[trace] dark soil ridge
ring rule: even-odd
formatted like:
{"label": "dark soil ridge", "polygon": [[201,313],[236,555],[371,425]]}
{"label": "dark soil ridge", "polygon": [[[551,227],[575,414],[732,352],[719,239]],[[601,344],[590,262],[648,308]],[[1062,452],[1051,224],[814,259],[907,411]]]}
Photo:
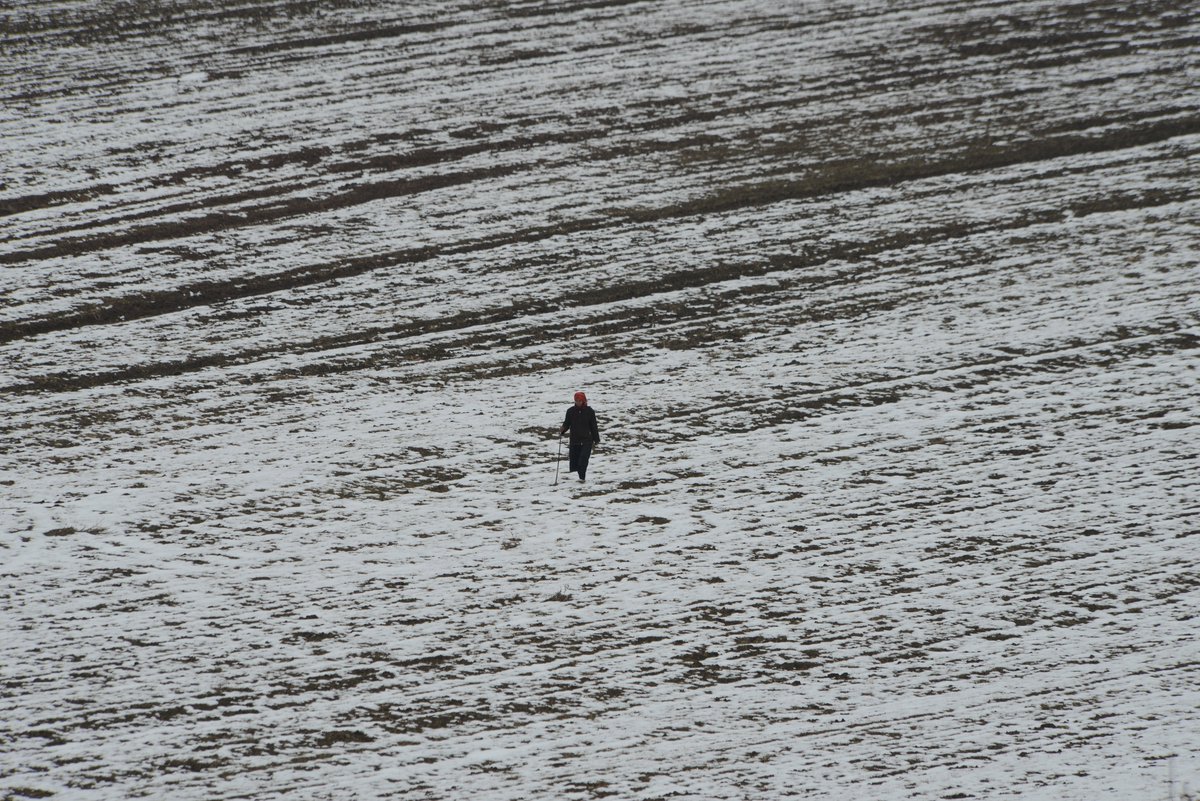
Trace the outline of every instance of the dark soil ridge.
{"label": "dark soil ridge", "polygon": [[[491,23],[508,27],[515,18],[562,16],[579,12],[641,4],[642,0],[592,0],[568,4],[505,8],[501,12],[482,17],[478,4],[466,9],[467,17],[446,21],[424,22],[402,22],[383,20],[367,23],[369,27],[281,39],[228,48],[210,56],[249,57],[252,67],[234,65],[226,70],[235,75],[244,69],[262,69],[267,64],[280,64],[310,60],[301,56],[265,57],[307,50],[318,50],[342,45],[418,36],[425,37],[469,25]],[[157,20],[145,21],[130,18],[119,28],[113,30],[111,14],[81,16],[74,28],[55,28],[30,24],[20,25],[9,20],[10,39],[13,47],[54,47],[54,40],[65,40],[78,47],[156,35],[167,35],[178,29],[204,22],[245,19],[267,24],[278,15],[259,8],[234,8],[186,17],[164,13]],[[161,69],[142,69],[124,74],[120,80],[94,80],[85,87],[90,91],[124,85],[128,80],[164,77]],[[568,56],[572,53],[535,48],[531,51],[511,52],[486,62],[491,65],[514,62],[551,55]],[[712,29],[688,26],[686,30],[668,33],[638,31],[636,36],[661,46],[663,39],[708,32]],[[30,101],[57,96],[61,91],[30,90],[0,97],[0,102]],[[296,10],[284,10],[288,20],[302,15],[311,17],[321,4],[304,0]],[[806,25],[882,16],[884,12],[836,16]],[[612,48],[611,42],[574,51]],[[783,19],[778,29],[798,27]],[[485,48],[475,47],[466,50],[488,52]],[[755,21],[772,18],[751,18]]]}
{"label": "dark soil ridge", "polygon": [[[571,144],[606,135],[601,129],[590,129],[513,137],[446,148],[424,147],[403,153],[375,156],[359,161],[342,160],[330,162],[325,168],[327,174],[349,173],[366,171],[389,172],[448,164],[477,154],[518,152],[543,145]],[[181,186],[192,180],[216,177],[237,178],[247,174],[293,166],[313,167],[335,157],[346,157],[353,151],[370,145],[362,141],[341,146],[337,152],[328,146],[307,145],[285,152],[230,161],[207,167],[194,167],[152,178],[151,186]],[[414,194],[466,182],[505,175],[520,168],[515,164],[407,179],[389,179],[358,185],[319,199],[307,199],[313,212],[349,207],[368,200]],[[59,228],[47,235],[62,234],[174,214],[180,214],[263,199],[275,198],[320,184],[318,179],[305,184],[287,184],[212,196],[126,215]],[[0,217],[63,204],[89,200],[120,190],[112,184],[98,184],[76,190],[19,196],[0,201]],[[282,200],[275,204],[232,214],[237,221],[253,213],[252,225],[274,219],[272,213],[287,216],[282,205],[292,201]],[[164,223],[154,226],[146,226],[120,236],[129,238],[137,231],[154,231],[161,225],[185,225],[189,223]],[[215,219],[221,215],[210,214],[206,219]],[[9,254],[0,254],[1,263]],[[54,247],[70,247],[69,242]]]}
{"label": "dark soil ridge", "polygon": [[76,44],[141,37],[147,33],[222,20],[247,20],[261,22],[267,17],[309,15],[320,9],[322,4],[316,0],[286,0],[272,3],[270,8],[274,13],[253,7],[238,6],[209,10],[162,7],[152,20],[124,12],[120,27],[114,26],[114,15],[112,9],[102,6],[96,11],[85,9],[73,12],[28,13],[23,17],[14,17],[6,22],[5,36],[15,43],[22,39],[50,39],[64,37]]}
{"label": "dark soil ridge", "polygon": [[[680,291],[698,289],[738,279],[797,274],[790,282],[815,288],[866,277],[860,261],[889,252],[961,239],[986,232],[1013,231],[1064,220],[1067,211],[1046,209],[1001,221],[961,223],[883,237],[874,241],[807,246],[791,256],[774,256],[762,261],[723,263],[699,270],[685,270],[636,281],[546,299],[520,301],[500,308],[463,312],[436,319],[412,321],[294,343],[215,354],[169,362],[158,362],[85,375],[62,373],[39,376],[7,388],[5,392],[69,392],[111,384],[185,374],[206,369],[237,366],[287,354],[311,353],[454,332],[464,332],[455,342],[416,348],[429,360],[449,352],[498,340],[494,326],[554,311],[611,305]],[[709,299],[703,308],[680,309],[668,299],[635,313],[619,309],[589,321],[592,326],[604,326],[606,334],[639,329],[656,306],[675,322],[691,317],[709,317],[717,305],[726,307],[778,289],[746,287]],[[1156,196],[1138,195],[1097,201],[1095,209],[1105,211],[1151,207],[1178,201],[1174,195]],[[305,374],[323,374],[379,367],[379,357],[359,357],[307,368]],[[802,275],[803,271],[838,261],[853,265],[831,277],[810,278]],[[531,335],[528,331],[504,331],[505,341]],[[535,334],[542,326],[532,325]]]}
{"label": "dark soil ridge", "polygon": [[[164,12],[156,19],[148,20],[126,15],[120,27],[112,26],[112,13],[84,14],[57,27],[32,21],[23,24],[10,22],[7,37],[13,44],[27,46],[36,42],[39,47],[53,47],[55,40],[64,40],[76,46],[93,46],[99,43],[124,41],[150,36],[167,34],[207,23],[239,20],[254,24],[271,24],[272,19],[282,17],[289,20],[301,16],[312,17],[324,4],[311,0],[283,4],[273,3],[268,11],[261,7],[235,7],[203,12],[190,8],[186,14]],[[445,22],[420,22],[373,25],[369,28],[235,47],[221,51],[222,55],[264,56],[272,53],[303,49],[322,48],[383,39],[430,34],[463,26],[461,21]],[[32,92],[6,98],[24,100],[52,96],[51,92]],[[491,21],[502,22],[504,17],[494,16]]]}
{"label": "dark soil ridge", "polygon": [[[260,225],[294,217],[346,208],[381,199],[409,196],[512,174],[522,169],[522,165],[504,165],[463,172],[374,182],[355,186],[327,196],[318,198],[296,197],[279,199],[280,189],[272,187],[243,191],[235,194],[189,202],[131,215],[122,220],[104,221],[110,224],[206,209],[215,204],[228,205],[266,199],[273,201],[259,207],[213,212],[184,220],[161,222],[131,227],[123,231],[82,237],[42,247],[0,254],[0,264],[12,266],[24,262],[69,256],[77,256],[121,247]],[[83,229],[95,227],[89,223],[78,227]]]}
{"label": "dark soil ridge", "polygon": [[[50,15],[48,21],[38,17],[27,17],[25,22],[9,21],[6,36],[14,41],[18,38],[49,40],[64,38],[76,45],[124,40],[179,29],[187,30],[201,23],[229,20],[263,24],[279,18],[313,17],[326,4],[312,0],[291,0],[291,2],[273,2],[268,7],[231,5],[213,10],[189,8],[178,11],[160,10],[156,18],[148,19],[127,15],[120,27],[113,26],[111,12],[79,13],[66,20],[63,13]],[[445,22],[419,22],[373,21],[367,28],[288,39],[228,49],[222,53],[259,56],[282,51],[327,47],[414,35],[423,35],[482,22],[504,23],[512,18],[554,16],[640,4],[643,0],[583,0],[579,2],[500,9],[487,18],[479,19],[479,3],[469,9],[473,16],[468,20],[453,19]]]}
{"label": "dark soil ridge", "polygon": [[[476,141],[456,147],[425,147],[404,153],[379,154],[356,160],[350,158],[354,153],[383,143],[409,139],[413,134],[379,134],[367,140],[357,140],[335,145],[306,145],[280,153],[231,160],[209,166],[197,166],[152,178],[152,186],[179,186],[193,179],[220,177],[235,179],[250,173],[298,164],[310,169],[325,161],[326,173],[389,172],[448,163],[482,153],[516,152],[543,145],[561,145],[603,140],[610,134],[609,128],[595,127]],[[713,108],[688,108],[676,114],[637,121],[622,119],[622,133],[659,131],[685,125],[727,119],[765,110],[804,107],[812,98],[804,97]],[[82,202],[118,192],[120,188],[107,182],[70,190],[22,195],[0,200],[0,217],[70,203]],[[301,187],[289,187],[250,191],[235,195],[214,197],[130,216],[61,228],[56,232],[64,233],[166,214],[200,210],[215,205],[280,195]],[[674,143],[641,142],[639,152],[682,149],[720,142],[688,139]],[[978,95],[970,104],[1039,94],[1042,88],[1019,88]],[[944,71],[935,67],[905,73],[912,86],[944,80]],[[964,103],[964,98],[950,98],[919,106],[924,115],[942,109],[959,109]],[[591,157],[601,159],[628,157],[629,148],[606,146],[592,150]],[[510,126],[493,122],[451,134],[457,137],[477,136],[480,132],[499,132]],[[888,118],[918,110],[889,108],[867,112],[865,118]],[[851,86],[862,92],[859,80],[821,85],[824,92],[842,91]],[[773,134],[796,133],[794,124],[766,129]],[[1156,110],[1157,115],[1191,112],[1190,108]],[[988,74],[984,69],[957,73],[957,77]],[[1085,125],[1095,127],[1111,123],[1112,119],[1087,121]],[[674,102],[658,103],[649,110],[659,113]],[[1160,67],[1154,74],[1171,74],[1180,70]],[[603,117],[613,110],[595,110],[590,116]],[[804,126],[810,130],[816,122],[810,119]],[[1075,131],[1084,127],[1076,121]]]}
{"label": "dark soil ridge", "polygon": [[[483,252],[508,245],[533,242],[624,225],[694,217],[898,184],[905,182],[994,169],[1090,153],[1113,151],[1154,144],[1200,131],[1200,116],[1162,120],[1138,128],[1116,131],[1102,137],[1069,135],[1007,149],[985,144],[946,160],[911,159],[903,162],[839,162],[803,180],[783,180],[724,189],[697,200],[651,209],[614,210],[611,215],[582,219],[558,225],[528,228],[507,234],[444,246],[403,250],[329,264],[308,266],[273,274],[247,277],[230,282],[199,282],[172,289],[109,299],[84,309],[53,316],[0,324],[0,344],[41,334],[152,317],[237,299],[244,299],[356,276],[401,264],[417,264],[445,255]],[[236,225],[257,224],[244,218],[222,213],[219,217]],[[132,244],[144,241],[133,232],[117,236]],[[165,226],[173,228],[211,224],[211,217],[207,223],[196,221]],[[448,176],[428,181],[458,181],[462,176]],[[356,196],[369,191],[370,187],[357,189]],[[9,254],[0,258],[14,258],[19,254]]]}

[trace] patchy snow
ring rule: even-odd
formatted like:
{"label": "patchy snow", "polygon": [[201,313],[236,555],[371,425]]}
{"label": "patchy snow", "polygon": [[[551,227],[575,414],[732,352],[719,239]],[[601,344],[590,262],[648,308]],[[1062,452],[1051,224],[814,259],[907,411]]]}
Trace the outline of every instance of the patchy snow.
{"label": "patchy snow", "polygon": [[[1200,556],[1196,426],[1200,332],[1196,20],[1179,10],[1022,1],[997,7],[865,2],[819,5],[698,2],[489,7],[474,4],[220,5],[117,20],[102,2],[25,4],[11,14],[3,75],[0,303],[0,797],[650,799],[886,798],[1173,799],[1200,785]],[[567,472],[557,427],[575,389],[587,390],[603,432],[585,484]]]}

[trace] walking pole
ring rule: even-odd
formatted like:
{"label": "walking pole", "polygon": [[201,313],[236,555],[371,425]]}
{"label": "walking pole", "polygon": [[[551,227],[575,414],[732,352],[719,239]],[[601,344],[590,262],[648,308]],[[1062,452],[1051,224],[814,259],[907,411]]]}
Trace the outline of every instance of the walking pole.
{"label": "walking pole", "polygon": [[556,462],[556,471],[555,475],[554,486],[557,486],[558,481],[559,467],[561,463],[561,451],[562,437],[562,433],[560,430],[560,435],[558,441],[558,454]]}

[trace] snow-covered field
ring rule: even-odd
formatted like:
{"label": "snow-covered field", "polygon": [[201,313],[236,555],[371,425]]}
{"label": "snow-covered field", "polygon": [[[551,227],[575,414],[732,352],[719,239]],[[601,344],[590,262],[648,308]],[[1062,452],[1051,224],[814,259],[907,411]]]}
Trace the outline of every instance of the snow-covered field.
{"label": "snow-covered field", "polygon": [[[1200,790],[1200,481],[1196,427],[1200,388],[1200,23],[1195,2],[626,2],[43,1],[0,7],[0,799],[124,799],[1016,799],[1143,801]],[[575,389],[589,393],[603,435],[586,484],[556,466],[558,425]]]}

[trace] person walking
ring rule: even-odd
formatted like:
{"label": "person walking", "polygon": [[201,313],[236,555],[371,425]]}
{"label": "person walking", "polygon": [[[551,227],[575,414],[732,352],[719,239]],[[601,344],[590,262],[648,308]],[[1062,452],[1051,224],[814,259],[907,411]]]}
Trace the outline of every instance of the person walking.
{"label": "person walking", "polygon": [[585,392],[579,391],[574,394],[574,405],[568,408],[565,418],[560,430],[560,437],[569,431],[569,469],[577,473],[581,482],[585,480],[589,460],[594,445],[598,445],[600,440],[595,412],[587,403]]}

